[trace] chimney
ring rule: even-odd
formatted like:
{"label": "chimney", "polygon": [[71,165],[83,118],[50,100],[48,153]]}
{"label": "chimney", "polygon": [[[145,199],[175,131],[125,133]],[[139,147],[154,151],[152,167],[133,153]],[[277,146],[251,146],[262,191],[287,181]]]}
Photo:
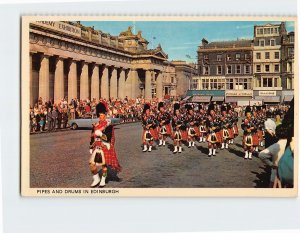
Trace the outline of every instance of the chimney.
{"label": "chimney", "polygon": [[204,37],[202,40],[202,46],[204,46],[208,44],[208,42]]}

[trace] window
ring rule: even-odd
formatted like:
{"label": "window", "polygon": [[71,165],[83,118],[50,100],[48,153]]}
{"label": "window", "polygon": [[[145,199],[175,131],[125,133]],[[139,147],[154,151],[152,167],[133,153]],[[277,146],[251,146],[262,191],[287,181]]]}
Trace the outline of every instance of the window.
{"label": "window", "polygon": [[277,34],[278,32],[278,27],[274,28],[274,33]]}
{"label": "window", "polygon": [[236,55],[236,60],[240,60],[241,55],[242,54],[238,53]]}
{"label": "window", "polygon": [[209,66],[204,66],[203,69],[203,75],[209,75]]}
{"label": "window", "polygon": [[231,54],[228,54],[227,57],[227,61],[231,61]]}
{"label": "window", "polygon": [[260,29],[258,27],[256,31],[257,35],[258,35],[262,34],[260,33]]}
{"label": "window", "polygon": [[252,78],[231,78],[226,80],[226,88],[230,90],[243,90],[252,89]]}
{"label": "window", "polygon": [[246,52],[245,56],[245,60],[249,60],[250,58],[250,54],[247,54]]}
{"label": "window", "polygon": [[234,87],[233,83],[233,79],[227,79],[226,82],[226,89],[231,90],[235,89],[232,87]]}
{"label": "window", "polygon": [[240,74],[241,72],[241,65],[236,65],[236,74]]}
{"label": "window", "polygon": [[198,90],[198,79],[192,79],[192,89],[194,90]]}
{"label": "window", "polygon": [[265,40],[261,39],[260,41],[259,39],[259,46],[264,47],[265,45]]}
{"label": "window", "polygon": [[290,48],[288,48],[288,56],[294,56],[294,48],[292,47]]}
{"label": "window", "polygon": [[233,66],[229,65],[227,67],[227,74],[232,74],[232,67]]}
{"label": "window", "polygon": [[250,65],[245,65],[245,74],[250,74]]}
{"label": "window", "polygon": [[218,54],[217,57],[217,61],[222,61],[222,55]]}
{"label": "window", "polygon": [[256,72],[261,72],[261,65],[256,65]]}
{"label": "window", "polygon": [[278,78],[274,78],[274,87],[277,87],[278,85]]}
{"label": "window", "polygon": [[289,39],[290,43],[294,43],[294,36],[290,36]]}
{"label": "window", "polygon": [[202,79],[202,89],[204,90],[208,90],[209,88],[209,79]]}
{"label": "window", "polygon": [[217,78],[219,79],[215,78],[206,78],[202,79],[202,89],[205,90],[219,90],[223,89],[224,91],[225,87],[225,79]]}
{"label": "window", "polygon": [[259,59],[257,60],[261,59],[261,53],[256,53],[256,59]]}
{"label": "window", "polygon": [[287,72],[293,72],[293,69],[292,62],[288,62],[287,65]]}
{"label": "window", "polygon": [[273,87],[273,78],[262,78],[263,82],[262,80],[263,87]]}
{"label": "window", "polygon": [[270,65],[265,65],[265,72],[270,72]]}
{"label": "window", "polygon": [[263,32],[263,28],[258,29],[260,30],[260,34],[261,34],[265,33]]}
{"label": "window", "polygon": [[275,52],[274,57],[275,59],[279,59],[279,52]]}
{"label": "window", "polygon": [[273,28],[270,28],[270,34],[273,34]]}
{"label": "window", "polygon": [[270,34],[270,28],[265,28],[264,30],[264,34]]}
{"label": "window", "polygon": [[174,77],[171,77],[171,83],[174,83]]}
{"label": "window", "polygon": [[217,74],[220,75],[222,74],[222,66],[217,66]]}
{"label": "window", "polygon": [[208,60],[209,58],[208,54],[204,54],[204,60]]}
{"label": "window", "polygon": [[265,59],[270,59],[270,53],[269,52],[265,52]]}
{"label": "window", "polygon": [[275,64],[274,68],[274,72],[279,72],[279,64]]}
{"label": "window", "polygon": [[271,39],[270,42],[270,46],[275,46],[275,39]]}

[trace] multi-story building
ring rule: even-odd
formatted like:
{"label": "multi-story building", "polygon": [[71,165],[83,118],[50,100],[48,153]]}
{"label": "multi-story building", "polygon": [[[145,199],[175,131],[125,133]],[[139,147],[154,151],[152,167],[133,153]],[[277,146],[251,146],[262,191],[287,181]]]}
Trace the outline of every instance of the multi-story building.
{"label": "multi-story building", "polygon": [[197,70],[196,65],[192,63],[190,64],[189,65],[186,61],[178,60],[173,60],[172,63],[175,67],[176,77],[175,82],[177,83],[176,88],[176,94],[181,97],[185,96],[190,88],[192,77],[196,75],[197,74]]}
{"label": "multi-story building", "polygon": [[254,44],[253,59],[254,81],[254,97],[255,99],[264,101],[266,103],[277,103],[281,102],[282,83],[281,74],[281,42],[282,36],[286,33],[285,24],[281,22],[281,24],[254,25]]}
{"label": "multi-story building", "polygon": [[291,33],[284,34],[282,38],[281,53],[281,71],[282,79],[281,77],[282,83],[282,100],[283,102],[287,102],[291,100],[294,94],[294,32],[289,32]]}
{"label": "multi-story building", "polygon": [[235,102],[239,101],[240,104],[246,104],[258,102],[263,102],[267,104],[276,104],[282,102],[288,102],[293,98],[294,92],[294,32],[287,33],[285,23],[278,24],[254,25],[254,39],[245,40],[209,42],[205,39],[202,39],[202,43],[198,49],[198,75],[193,77],[191,89],[187,93],[187,95],[198,95],[201,102],[214,101],[223,101],[225,96],[225,102]]}
{"label": "multi-story building", "polygon": [[253,45],[252,40],[241,40],[229,41],[209,42],[205,39],[202,39],[202,43],[198,49],[198,70],[199,76],[193,77],[192,90],[188,94],[194,94],[203,95],[203,100],[209,101],[210,96],[212,101],[224,101],[224,99],[228,102],[237,102],[237,100],[247,100],[251,99],[253,95],[252,89],[252,57]]}
{"label": "multi-story building", "polygon": [[29,35],[30,51],[29,55],[30,68],[30,105],[35,104],[40,96],[44,102],[53,99],[57,102],[64,98],[70,100],[75,98],[80,99],[97,99],[101,98],[105,99],[112,98],[131,98],[142,97],[149,99],[156,97],[162,100],[165,95],[176,95],[175,67],[168,60],[168,56],[163,50],[160,45],[153,49],[148,49],[148,42],[142,35],[141,30],[136,34],[132,32],[131,26],[117,36],[113,36],[91,27],[85,27],[79,22],[43,21],[30,23]]}

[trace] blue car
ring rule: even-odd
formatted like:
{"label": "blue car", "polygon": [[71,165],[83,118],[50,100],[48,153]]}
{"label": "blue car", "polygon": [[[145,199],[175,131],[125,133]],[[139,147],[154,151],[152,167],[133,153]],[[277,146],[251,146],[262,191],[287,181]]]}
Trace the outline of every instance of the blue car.
{"label": "blue car", "polygon": [[[79,128],[86,128],[91,129],[93,124],[95,124],[99,122],[99,118],[94,114],[86,114],[80,118],[76,119],[69,120],[68,123],[71,129],[75,130]],[[115,125],[120,123],[120,118],[115,118],[107,117],[107,119],[109,119],[111,121],[112,125]]]}

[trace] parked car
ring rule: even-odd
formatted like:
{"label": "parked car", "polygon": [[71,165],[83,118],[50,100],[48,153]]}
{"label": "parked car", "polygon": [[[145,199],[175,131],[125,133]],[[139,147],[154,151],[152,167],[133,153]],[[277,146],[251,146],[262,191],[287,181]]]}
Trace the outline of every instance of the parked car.
{"label": "parked car", "polygon": [[[93,124],[95,124],[99,122],[99,118],[94,114],[86,114],[80,118],[76,119],[69,120],[68,123],[71,129],[75,130],[79,128],[87,128],[91,129]],[[114,118],[108,117],[107,119],[111,120],[112,125],[114,125],[119,124],[121,119],[119,118]]]}

